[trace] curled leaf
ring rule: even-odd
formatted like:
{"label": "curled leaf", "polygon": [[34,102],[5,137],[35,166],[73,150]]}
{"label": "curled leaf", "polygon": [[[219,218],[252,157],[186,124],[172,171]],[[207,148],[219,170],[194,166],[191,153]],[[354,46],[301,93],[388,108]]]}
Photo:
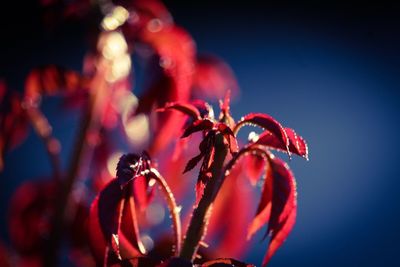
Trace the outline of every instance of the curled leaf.
{"label": "curled leaf", "polygon": [[136,214],[134,202],[127,188],[121,189],[120,185],[117,180],[113,180],[101,191],[92,204],[89,215],[88,226],[88,232],[91,249],[96,261],[98,265],[103,265],[104,256],[112,246],[113,251],[118,258],[123,259],[140,256],[145,252],[144,247],[140,240],[138,230]]}
{"label": "curled leaf", "polygon": [[[300,136],[291,128],[284,128],[285,131],[288,137],[289,141],[289,151],[302,157],[308,159],[308,147],[306,141]],[[284,143],[278,138],[274,135],[267,131],[261,134],[255,143],[256,144],[267,146],[271,148],[279,150],[286,151],[286,147]]]}
{"label": "curled leaf", "polygon": [[294,226],[296,218],[297,202],[297,195],[295,179],[287,164],[278,158],[271,157],[269,161],[271,169],[271,174],[273,182],[272,189],[271,214],[269,219],[267,232],[270,237],[269,246],[263,261],[263,267],[267,264],[276,251],[284,242]]}
{"label": "curled leaf", "polygon": [[211,120],[205,119],[201,120],[197,120],[195,121],[190,125],[186,128],[182,136],[182,138],[183,138],[187,137],[196,132],[202,131],[209,130],[213,128],[214,124]]}
{"label": "curled leaf", "polygon": [[229,146],[230,152],[233,154],[237,153],[239,150],[239,146],[236,137],[230,127],[224,123],[219,123],[217,126],[218,131],[220,131],[223,135]]}
{"label": "curled leaf", "polygon": [[141,156],[134,154],[128,154],[122,155],[117,165],[117,179],[121,187],[123,187],[132,180],[138,177],[143,176],[143,172],[150,169],[150,159],[147,153],[145,151]]}
{"label": "curled leaf", "polygon": [[181,112],[191,117],[195,120],[200,118],[200,113],[196,106],[193,105],[189,103],[183,103],[173,102],[171,103],[167,103],[164,107],[157,110],[157,111],[176,110]]}
{"label": "curled leaf", "polygon": [[248,124],[252,125],[256,125],[270,132],[284,144],[287,152],[290,156],[289,145],[289,139],[287,134],[285,130],[280,123],[270,116],[266,114],[258,113],[252,113],[247,115],[240,120],[235,127],[233,131],[236,134],[242,126]]}
{"label": "curled leaf", "polygon": [[190,102],[193,105],[199,110],[201,117],[202,118],[214,119],[214,112],[212,106],[210,105],[206,102],[202,100],[197,99]]}
{"label": "curled leaf", "polygon": [[[271,168],[269,166],[266,170],[266,176],[263,187],[260,201],[257,208],[255,216],[249,225],[247,235],[247,239],[249,239],[262,227],[267,224],[270,218],[271,212],[271,205],[273,189],[273,176],[271,172]],[[258,160],[258,156],[255,155],[248,157]]]}

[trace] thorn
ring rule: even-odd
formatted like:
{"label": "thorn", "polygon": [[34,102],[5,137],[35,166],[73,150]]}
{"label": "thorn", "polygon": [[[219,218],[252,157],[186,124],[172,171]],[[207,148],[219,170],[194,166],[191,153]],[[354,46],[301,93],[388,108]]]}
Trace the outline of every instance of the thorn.
{"label": "thorn", "polygon": [[206,242],[202,241],[201,242],[200,240],[199,245],[205,248],[208,248],[209,246]]}

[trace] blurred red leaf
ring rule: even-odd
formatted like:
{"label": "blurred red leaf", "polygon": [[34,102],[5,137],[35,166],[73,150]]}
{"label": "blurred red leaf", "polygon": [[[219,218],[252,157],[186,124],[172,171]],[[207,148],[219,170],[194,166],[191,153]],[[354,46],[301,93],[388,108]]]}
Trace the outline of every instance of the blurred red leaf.
{"label": "blurred red leaf", "polygon": [[[184,30],[177,26],[172,26],[167,28],[165,27],[158,31],[153,32],[148,30],[143,31],[139,39],[153,48],[158,58],[162,73],[161,77],[154,81],[152,85],[140,99],[138,108],[136,113],[146,112],[150,112],[153,106],[162,107],[168,102],[173,102],[178,101],[183,102],[187,102],[190,96],[190,91],[192,80],[195,50],[195,45],[190,35]],[[155,131],[151,149],[153,153],[159,151],[169,144],[172,139],[179,134],[180,126],[184,122],[185,118],[180,114],[175,112],[166,112],[157,116],[157,127]]]}
{"label": "blurred red leaf", "polygon": [[6,84],[2,81],[0,81],[0,172],[3,167],[3,159],[5,152],[13,148],[21,143],[26,137],[28,133],[28,118],[25,111],[22,106],[20,96],[17,92],[13,91],[7,90]]}
{"label": "blurred red leaf", "polygon": [[249,178],[252,185],[256,185],[256,184],[261,176],[265,169],[266,161],[263,157],[256,155],[254,155],[250,154],[252,155],[247,155],[244,160],[246,166],[245,171],[246,173]]}
{"label": "blurred red leaf", "polygon": [[192,93],[195,98],[222,99],[228,90],[232,91],[234,95],[238,93],[238,84],[234,74],[231,68],[221,59],[217,57],[209,55],[198,55],[193,82],[193,88]]}
{"label": "blurred red leaf", "polygon": [[0,266],[6,267],[10,267],[12,266],[10,261],[11,257],[11,256],[7,250],[3,245],[4,244],[0,243]]}
{"label": "blurred red leaf", "polygon": [[162,108],[158,109],[158,111],[165,112],[163,111],[170,110],[176,110],[181,112],[191,117],[195,120],[200,118],[200,113],[197,107],[189,103],[184,103],[174,102],[170,102],[172,103],[168,103]]}
{"label": "blurred red leaf", "polygon": [[[253,205],[254,201],[254,192],[252,192],[251,187],[243,176],[243,172],[247,167],[244,161],[239,161],[230,171],[223,184],[218,196],[213,204],[213,213],[211,216],[209,225],[207,232],[206,242],[210,244],[209,252],[212,254],[212,258],[225,257],[229,257],[238,258],[243,257],[249,248],[246,242],[246,233],[242,230],[247,227],[248,223],[252,216]],[[237,215],[240,210],[240,216]],[[228,223],[220,223],[222,222],[230,222]]]}
{"label": "blurred red leaf", "polygon": [[35,103],[39,102],[42,96],[47,95],[53,96],[60,93],[66,95],[72,95],[73,93],[77,93],[79,89],[87,88],[88,83],[88,79],[83,76],[77,72],[72,70],[65,69],[61,67],[53,65],[48,65],[43,67],[31,70],[26,79],[25,84],[25,91],[24,100],[28,103]]}
{"label": "blurred red leaf", "polygon": [[52,180],[42,181],[37,182],[33,181],[24,182],[21,186],[19,186],[12,197],[9,208],[9,217],[8,221],[10,238],[13,245],[18,252],[25,255],[39,254],[43,248],[48,234],[50,230],[50,216],[53,212],[53,206],[57,184]]}
{"label": "blurred red leaf", "polygon": [[187,137],[196,132],[210,130],[213,128],[214,124],[211,120],[205,119],[201,119],[203,120],[197,120],[195,121],[190,125],[186,128],[182,136],[182,138],[183,138]]}

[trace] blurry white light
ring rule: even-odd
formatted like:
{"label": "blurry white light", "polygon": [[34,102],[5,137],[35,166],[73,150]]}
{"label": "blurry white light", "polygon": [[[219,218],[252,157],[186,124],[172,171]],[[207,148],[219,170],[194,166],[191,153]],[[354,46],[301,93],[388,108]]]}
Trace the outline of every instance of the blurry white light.
{"label": "blurry white light", "polygon": [[248,137],[248,141],[255,142],[259,139],[259,135],[253,131],[249,133]]}
{"label": "blurry white light", "polygon": [[116,175],[116,170],[117,164],[119,160],[123,153],[121,152],[115,152],[108,158],[107,163],[107,169],[109,173],[112,177],[115,177]]}
{"label": "blurry white light", "polygon": [[129,17],[129,12],[124,8],[120,6],[117,6],[104,18],[101,24],[104,30],[110,31],[114,30],[123,24]]}
{"label": "blurry white light", "polygon": [[113,60],[111,66],[111,71],[106,79],[110,82],[114,82],[120,79],[124,78],[129,75],[131,68],[131,59],[129,55],[130,54],[123,54],[123,55]]}
{"label": "blurry white light", "polygon": [[147,251],[151,251],[154,247],[154,242],[152,238],[148,235],[146,234],[142,234],[140,238],[146,250]]}
{"label": "blurry white light", "polygon": [[120,32],[118,32],[114,31],[115,32],[103,33],[99,41],[99,46],[98,48],[101,52],[104,57],[105,58],[109,60],[114,60],[114,59],[124,55],[127,51],[128,47],[124,37],[123,36]]}
{"label": "blurry white light", "polygon": [[134,116],[134,117],[123,122],[126,135],[127,135],[129,141],[133,144],[139,145],[144,143],[148,141],[150,133],[150,124],[148,116],[144,114],[138,114]]}

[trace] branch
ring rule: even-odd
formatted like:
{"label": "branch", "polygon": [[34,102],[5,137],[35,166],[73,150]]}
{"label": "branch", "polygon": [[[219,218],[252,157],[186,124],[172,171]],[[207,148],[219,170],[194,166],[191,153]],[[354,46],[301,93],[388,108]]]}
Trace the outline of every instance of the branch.
{"label": "branch", "polygon": [[155,180],[160,186],[160,188],[164,195],[168,205],[169,210],[173,224],[173,228],[175,237],[175,245],[174,256],[178,256],[181,250],[181,227],[180,212],[181,208],[177,205],[173,194],[166,181],[156,169],[152,168],[151,168],[150,172],[151,178],[155,179]]}
{"label": "branch", "polygon": [[228,147],[224,142],[224,138],[222,134],[218,133],[215,138],[215,151],[214,160],[211,167],[212,176],[206,186],[204,192],[203,196],[200,200],[198,205],[193,212],[193,213],[185,238],[180,256],[182,258],[192,261],[195,257],[200,244],[206,233],[207,226],[212,209],[212,205],[220,189],[225,178],[225,175],[222,171],[225,158],[228,152]]}

